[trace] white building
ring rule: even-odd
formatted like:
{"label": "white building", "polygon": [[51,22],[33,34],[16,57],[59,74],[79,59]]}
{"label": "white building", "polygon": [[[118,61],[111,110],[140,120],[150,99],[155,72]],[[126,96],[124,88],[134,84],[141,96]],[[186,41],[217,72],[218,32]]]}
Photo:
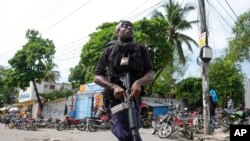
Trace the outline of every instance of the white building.
{"label": "white building", "polygon": [[[19,93],[18,102],[20,102],[14,105],[17,106],[21,109],[19,110],[23,111],[25,110],[28,111],[30,113],[32,118],[36,118],[38,111],[38,105],[37,100],[36,93],[34,89],[34,86],[32,82],[30,82],[30,86],[24,90],[19,89]],[[39,93],[40,94],[47,93],[45,92],[50,92],[54,90],[59,90],[63,87],[65,89],[71,90],[72,88],[73,87],[69,84],[63,83],[43,82],[40,84],[37,83],[36,86]]]}
{"label": "white building", "polygon": [[[42,84],[36,84],[38,92],[41,94],[45,92],[50,92],[54,90],[58,90],[63,87],[65,89],[71,90],[72,88],[73,87],[69,84],[63,83],[44,82],[40,83]],[[19,95],[18,99],[19,103],[30,101],[37,100],[36,96],[36,92],[35,92],[33,83],[31,81],[30,83],[30,87],[29,87],[25,90],[21,90],[19,91]]]}

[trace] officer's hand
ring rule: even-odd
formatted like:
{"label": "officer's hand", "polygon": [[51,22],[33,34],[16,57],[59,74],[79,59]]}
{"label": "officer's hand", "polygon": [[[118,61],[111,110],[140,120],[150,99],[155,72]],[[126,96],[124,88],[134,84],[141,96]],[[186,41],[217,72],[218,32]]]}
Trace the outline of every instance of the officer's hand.
{"label": "officer's hand", "polygon": [[121,87],[119,85],[113,84],[112,88],[113,88],[115,98],[119,99],[124,100],[124,94],[125,90]]}
{"label": "officer's hand", "polygon": [[136,100],[139,96],[141,92],[141,85],[137,82],[139,81],[135,81],[132,86],[131,88],[131,92],[130,97],[131,99]]}

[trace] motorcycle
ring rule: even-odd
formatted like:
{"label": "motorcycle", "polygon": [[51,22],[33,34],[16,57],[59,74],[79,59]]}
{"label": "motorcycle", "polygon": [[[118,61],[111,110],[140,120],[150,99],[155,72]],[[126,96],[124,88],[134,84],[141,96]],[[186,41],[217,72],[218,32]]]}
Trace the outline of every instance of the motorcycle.
{"label": "motorcycle", "polygon": [[53,120],[48,127],[49,128],[57,128],[57,127],[61,121],[61,119],[56,118],[54,122]]}
{"label": "motorcycle", "polygon": [[181,113],[177,114],[173,113],[174,112],[169,112],[169,115],[166,121],[166,124],[165,124],[159,128],[158,132],[158,136],[161,138],[165,138],[169,137],[172,133],[176,133],[181,132],[187,140],[188,139],[192,139],[193,137],[193,132],[188,122],[189,118],[190,117],[187,117]]}
{"label": "motorcycle", "polygon": [[166,120],[168,119],[169,114],[167,114],[163,116],[159,116],[155,118],[154,117],[154,121],[153,119],[151,123],[153,125],[151,125],[153,129],[151,133],[153,135],[157,133],[160,127],[164,126],[166,124]]}
{"label": "motorcycle", "polygon": [[19,122],[17,126],[15,127],[18,129],[31,130],[36,131],[37,130],[37,126],[35,120],[34,119],[22,118],[22,119],[17,122]]}
{"label": "motorcycle", "polygon": [[66,116],[63,120],[62,119],[58,125],[57,125],[56,129],[59,131],[66,130],[64,129],[74,130],[72,129],[76,128],[81,131],[82,131],[86,130],[87,124],[86,119],[77,119],[70,117]]}
{"label": "motorcycle", "polygon": [[249,124],[249,111],[239,110],[241,111],[232,111],[224,110],[222,114],[222,117],[219,122],[219,126],[222,130],[224,132],[228,132],[230,129],[230,125],[245,125]]}
{"label": "motorcycle", "polygon": [[49,118],[41,119],[40,118],[36,119],[36,125],[40,128],[44,128],[48,127],[51,128],[51,125],[52,119],[50,116]]}
{"label": "motorcycle", "polygon": [[95,132],[99,129],[110,129],[112,125],[111,120],[108,113],[107,113],[103,115],[99,118],[88,118],[87,120],[88,126],[88,130],[91,132]]}
{"label": "motorcycle", "polygon": [[151,128],[152,127],[151,118],[149,117],[141,117],[141,127],[144,128]]}

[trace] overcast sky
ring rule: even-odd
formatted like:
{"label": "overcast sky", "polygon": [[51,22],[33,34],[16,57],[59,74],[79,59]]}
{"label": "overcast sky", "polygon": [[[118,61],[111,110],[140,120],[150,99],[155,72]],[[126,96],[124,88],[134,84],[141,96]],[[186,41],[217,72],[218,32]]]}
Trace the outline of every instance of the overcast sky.
{"label": "overcast sky", "polygon": [[[25,32],[29,29],[33,29],[37,30],[41,33],[43,38],[47,38],[53,41],[56,47],[55,62],[58,66],[56,70],[60,71],[61,75],[60,82],[68,82],[69,69],[77,65],[80,59],[79,57],[83,46],[88,40],[88,35],[95,32],[95,28],[105,22],[112,22],[124,19],[134,22],[148,15],[153,9],[157,8],[162,1],[160,0],[0,0],[0,65],[9,66],[8,60],[12,58],[17,51],[21,49],[23,45],[27,43],[25,36]],[[209,0],[209,3],[206,3],[209,32],[209,44],[213,49],[214,57],[218,57],[221,55],[221,51],[227,46],[227,40],[231,35],[231,28],[234,24],[236,17],[234,14],[239,15],[250,9],[250,0]],[[199,49],[194,48],[194,55],[187,52],[193,63],[190,62],[189,69],[187,73],[187,76],[193,75],[200,76],[200,67],[195,63],[198,56]],[[192,37],[198,42],[199,32],[199,27],[195,26],[193,30],[187,31],[184,33]],[[188,16],[188,20],[193,20],[199,18],[197,12],[193,12]],[[250,69],[249,64],[244,64],[243,70],[249,78],[250,75],[248,70]],[[198,0],[179,1],[191,3],[198,8]]]}

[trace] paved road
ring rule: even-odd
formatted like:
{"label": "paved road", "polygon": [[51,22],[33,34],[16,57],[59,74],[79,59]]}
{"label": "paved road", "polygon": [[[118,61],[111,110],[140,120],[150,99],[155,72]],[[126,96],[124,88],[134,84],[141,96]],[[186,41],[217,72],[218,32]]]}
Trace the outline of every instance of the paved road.
{"label": "paved road", "polygon": [[[45,129],[39,128],[38,131],[33,131],[21,130],[5,128],[3,124],[0,124],[0,141],[117,141],[117,140],[112,134],[110,131],[102,131],[94,132],[84,131],[80,131],[76,129],[74,130],[70,130],[58,131],[55,129]],[[177,135],[172,135],[167,139],[161,139],[156,135],[151,135],[151,129],[140,129],[141,136],[143,140],[144,141],[184,141],[187,139],[183,139],[181,136]]]}

